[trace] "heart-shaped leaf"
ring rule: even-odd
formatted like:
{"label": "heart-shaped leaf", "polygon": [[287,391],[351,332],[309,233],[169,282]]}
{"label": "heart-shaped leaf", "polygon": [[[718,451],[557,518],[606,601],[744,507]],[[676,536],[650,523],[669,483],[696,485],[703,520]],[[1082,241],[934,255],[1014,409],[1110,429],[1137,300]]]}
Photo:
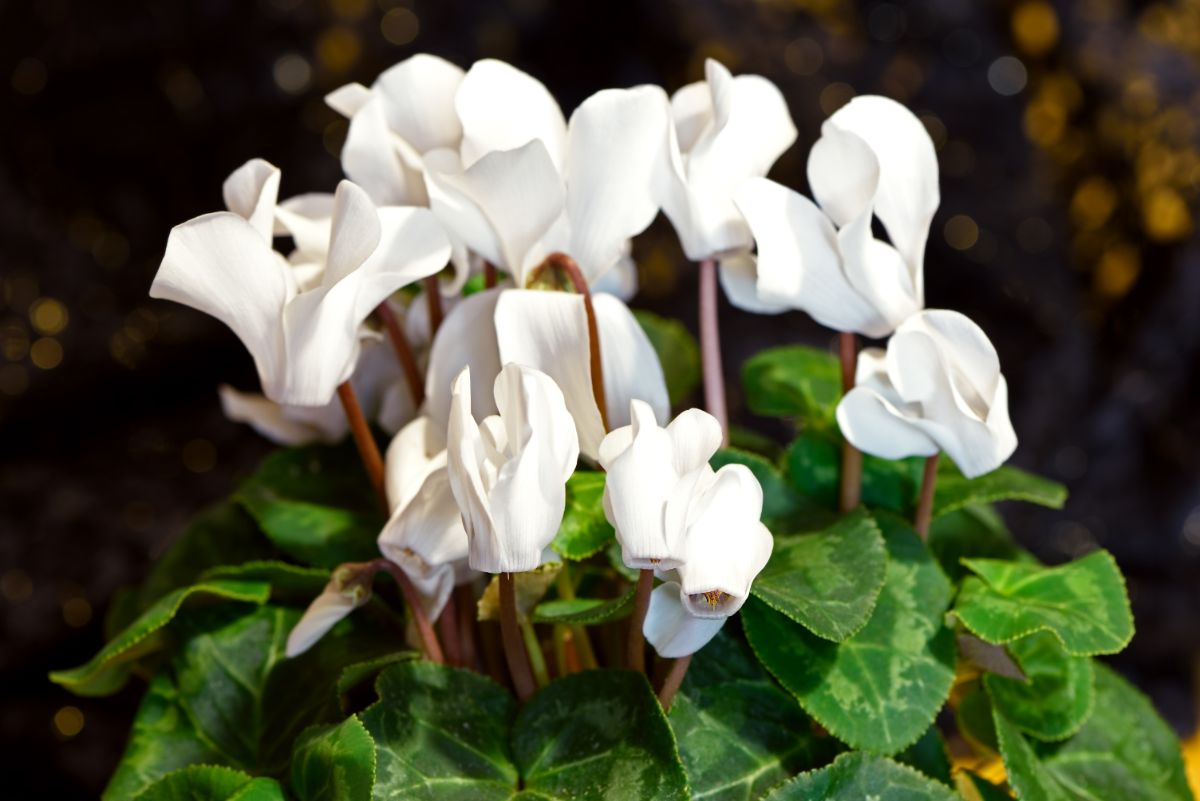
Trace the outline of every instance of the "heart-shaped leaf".
{"label": "heart-shaped leaf", "polygon": [[605,484],[605,474],[597,471],[578,470],[568,480],[566,486],[566,506],[562,522],[550,548],[566,559],[576,561],[585,559],[602,550],[614,540],[615,533],[605,514],[603,506],[603,495]]}
{"label": "heart-shaped leaf", "polygon": [[789,532],[819,527],[828,521],[828,513],[798,494],[775,465],[760,455],[731,448],[722,448],[709,461],[714,470],[729,464],[740,464],[749,468],[758,480],[763,490],[762,521],[774,532]]}
{"label": "heart-shaped leaf", "polygon": [[803,774],[782,785],[765,797],[766,801],[961,801],[949,788],[926,777],[917,771],[886,758],[858,752],[840,755],[830,766]]}
{"label": "heart-shaped leaf", "polygon": [[1042,631],[1011,643],[1006,647],[1029,680],[1023,681],[992,674],[984,676],[984,683],[995,707],[1027,734],[1042,740],[1060,740],[1078,731],[1091,713],[1094,699],[1092,662],[1089,657],[1069,656],[1055,636]]}
{"label": "heart-shaped leaf", "polygon": [[804,427],[814,428],[836,429],[834,413],[842,394],[840,365],[835,357],[828,352],[800,345],[771,348],[761,351],[743,363],[742,378],[747,404],[753,413],[764,416],[796,418]]}
{"label": "heart-shaped leaf", "polygon": [[991,472],[973,479],[966,479],[948,458],[940,461],[935,488],[933,516],[938,517],[969,505],[1011,500],[1017,500],[1057,509],[1062,508],[1066,500],[1067,490],[1063,485],[1010,466],[1002,466]]}
{"label": "heart-shaped leaf", "polygon": [[307,730],[298,737],[293,752],[290,769],[291,787],[300,801],[370,801],[374,787],[376,760],[376,745],[359,718],[353,716],[338,725]]}
{"label": "heart-shaped leaf", "polygon": [[533,623],[557,623],[575,625],[598,625],[621,619],[629,615],[632,610],[635,592],[631,589],[619,598],[611,599],[578,598],[572,599],[557,599],[541,603],[534,609]]}
{"label": "heart-shaped leaf", "polygon": [[137,795],[133,801],[286,801],[281,785],[273,779],[262,777],[254,777],[239,771],[223,767],[197,764],[166,775]]}

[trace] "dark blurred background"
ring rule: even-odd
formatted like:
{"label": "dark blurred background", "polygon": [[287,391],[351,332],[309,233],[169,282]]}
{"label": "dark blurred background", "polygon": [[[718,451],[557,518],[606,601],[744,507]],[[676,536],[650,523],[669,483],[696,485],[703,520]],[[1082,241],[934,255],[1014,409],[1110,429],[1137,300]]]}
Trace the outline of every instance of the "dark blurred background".
{"label": "dark blurred background", "polygon": [[[1013,462],[1065,482],[1072,493],[1065,511],[1012,506],[1004,511],[1021,542],[1054,563],[1102,545],[1114,552],[1128,578],[1140,633],[1115,664],[1138,683],[1182,734],[1196,727],[1193,678],[1200,642],[1200,264],[1194,228],[1200,165],[1196,124],[1200,85],[1200,6],[1193,2],[921,0],[854,4],[832,0],[612,0],[605,2],[398,0],[196,0],[192,2],[0,2],[0,736],[4,798],[95,798],[118,757],[141,689],[137,682],[112,699],[77,699],[45,681],[46,669],[80,664],[102,644],[101,619],[115,589],[138,580],[193,511],[225,495],[270,447],[248,429],[223,420],[216,400],[217,382],[254,387],[252,363],[230,333],[197,313],[147,298],[170,226],[221,206],[220,183],[232,169],[256,155],[283,168],[283,195],[334,187],[345,122],[322,104],[322,95],[352,79],[368,83],[384,68],[417,51],[437,53],[465,67],[481,56],[504,58],[542,78],[567,111],[600,87],[656,82],[671,90],[701,77],[704,57],[772,77],[784,90],[801,135],[772,176],[803,191],[806,154],[825,116],[859,92],[899,98],[922,116],[939,150],[943,190],[926,261],[928,303],[971,314],[994,338],[1012,390],[1012,415],[1022,441]],[[637,245],[644,289],[636,303],[695,322],[695,279],[661,220]],[[736,394],[738,365],[747,354],[772,343],[827,343],[829,337],[800,314],[758,319],[725,307],[726,361],[736,417],[754,426]]]}

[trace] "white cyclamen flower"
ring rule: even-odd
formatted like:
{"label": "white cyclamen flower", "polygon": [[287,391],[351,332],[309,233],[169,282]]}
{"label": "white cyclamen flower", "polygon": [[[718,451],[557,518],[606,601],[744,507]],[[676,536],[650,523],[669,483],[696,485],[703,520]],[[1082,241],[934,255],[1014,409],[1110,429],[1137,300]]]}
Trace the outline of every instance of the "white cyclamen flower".
{"label": "white cyclamen flower", "polygon": [[[714,417],[698,409],[684,411],[665,428],[659,427],[654,410],[642,400],[632,400],[630,409],[631,425],[612,430],[600,445],[599,462],[606,472],[604,507],[607,518],[614,527],[624,563],[631,568],[668,570],[678,567],[682,560],[683,515],[668,515],[667,508],[683,481],[690,487],[695,484],[694,472],[708,469],[708,461],[720,446],[723,437],[720,425]],[[684,493],[682,501],[685,505],[689,500]]]}
{"label": "white cyclamen flower", "polygon": [[388,207],[376,209],[364,192],[352,183],[343,180],[335,195],[328,245],[310,286],[303,286],[293,266],[272,248],[273,218],[262,209],[275,206],[273,192],[246,215],[235,212],[220,212],[204,215],[172,229],[165,254],[150,291],[151,296],[185,304],[216,317],[232,329],[253,356],[265,395],[280,404],[318,406],[330,403],[337,386],[352,376],[360,353],[360,326],[381,301],[403,286],[437,272],[448,260],[451,247],[435,218],[427,209]]}
{"label": "white cyclamen flower", "polygon": [[706,80],[683,87],[671,97],[672,130],[669,168],[660,187],[662,209],[673,224],[688,259],[698,261],[748,249],[752,246],[751,234],[734,203],[734,191],[749,178],[765,175],[779,156],[794,142],[797,133],[780,90],[770,81],[758,75],[733,76],[722,64],[710,58],[705,65]]}
{"label": "white cyclamen flower", "polygon": [[747,467],[729,464],[714,473],[706,467],[693,489],[681,488],[681,492],[691,497],[687,505],[680,563],[677,568],[678,581],[668,581],[654,590],[643,628],[645,637],[662,657],[675,658],[693,653],[709,641],[731,615],[740,609],[749,595],[752,582],[768,561],[773,548],[773,536],[760,519],[763,497],[761,485]]}
{"label": "white cyclamen flower", "polygon": [[577,433],[559,388],[547,375],[529,367],[508,363],[495,379],[495,403],[499,413],[477,423],[472,414],[471,375],[468,367],[455,379],[447,438],[447,465],[451,490],[458,504],[469,541],[469,567],[492,574],[530,571],[542,563],[544,552],[556,535],[565,510],[565,483],[574,471],[579,453]]}
{"label": "white cyclamen flower", "polygon": [[392,441],[386,455],[386,487],[391,516],[377,540],[380,551],[407,574],[425,603],[427,615],[434,620],[440,615],[455,585],[472,580],[473,572],[467,567],[468,541],[459,509],[450,488],[446,453],[443,442],[444,433],[433,431],[428,417],[421,416],[405,427]]}
{"label": "white cyclamen flower", "polygon": [[650,86],[600,91],[582,103],[567,123],[556,101],[541,82],[503,62],[483,59],[472,66],[457,89],[455,104],[462,127],[461,145],[426,153],[424,167],[430,205],[455,240],[514,277],[517,287],[524,287],[527,274],[553,251],[570,253],[590,283],[597,282],[615,268],[628,270],[627,241],[648,226],[659,210],[655,187],[663,174],[669,123],[668,100],[661,88]]}
{"label": "white cyclamen flower", "polygon": [[[722,279],[732,303],[760,314],[799,308],[832,329],[878,337],[885,336],[924,306],[923,256],[931,220],[939,203],[938,168],[932,141],[920,120],[901,104],[883,97],[862,95],[849,102],[823,123],[822,135],[810,152],[807,175],[820,208],[800,194],[763,178],[748,181],[736,192],[736,201],[757,240],[757,258],[745,256],[723,265]],[[871,231],[874,216],[885,226],[891,245],[875,238]]]}
{"label": "white cyclamen flower", "polygon": [[[590,359],[590,344],[583,296],[571,293],[535,290],[493,289],[467,297],[445,318],[432,346],[426,380],[426,411],[435,422],[444,426],[449,414],[451,382],[469,365],[474,380],[472,408],[477,420],[497,412],[490,386],[502,364],[514,362],[531,366],[549,375],[560,389],[577,428],[581,452],[591,460],[598,459],[600,443],[606,433],[593,392]],[[660,420],[666,420],[671,407],[662,368],[652,344],[630,310],[617,297],[597,293],[592,299],[597,324],[609,425],[613,428],[628,424],[631,399],[646,400]]]}
{"label": "white cyclamen flower", "polygon": [[1017,441],[1008,413],[1007,385],[994,347],[977,324],[958,312],[943,310],[925,310],[906,320],[889,340],[887,350],[867,349],[859,355],[856,387],[843,398],[836,411],[841,432],[859,450],[888,459],[933,455],[943,450],[969,479],[999,467],[1014,451]]}

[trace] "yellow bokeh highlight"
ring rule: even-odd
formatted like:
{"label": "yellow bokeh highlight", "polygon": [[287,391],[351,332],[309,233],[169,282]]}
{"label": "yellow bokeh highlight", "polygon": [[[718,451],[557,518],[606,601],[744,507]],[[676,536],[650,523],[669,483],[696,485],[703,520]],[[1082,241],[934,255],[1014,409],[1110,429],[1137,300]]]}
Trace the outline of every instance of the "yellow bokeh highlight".
{"label": "yellow bokeh highlight", "polygon": [[79,734],[82,730],[85,722],[83,713],[75,706],[64,706],[55,713],[53,720],[54,727],[61,736],[71,738]]}
{"label": "yellow bokeh highlight", "polygon": [[49,297],[43,297],[34,302],[30,309],[30,322],[39,333],[46,335],[54,335],[60,333],[67,325],[70,316],[65,306],[59,300]]}
{"label": "yellow bokeh highlight", "polygon": [[1076,189],[1070,202],[1070,217],[1077,226],[1086,231],[1098,229],[1109,219],[1116,207],[1118,200],[1117,191],[1107,179],[1097,174],[1083,180]]}
{"label": "yellow bokeh highlight", "polygon": [[1168,242],[1182,239],[1189,235],[1192,229],[1192,218],[1186,202],[1176,190],[1167,186],[1159,186],[1148,192],[1142,203],[1142,211],[1143,227],[1150,238],[1159,242]]}
{"label": "yellow bokeh highlight", "polygon": [[820,93],[819,102],[821,109],[826,116],[831,115],[851,100],[857,94],[851,85],[841,82],[833,82],[826,86]]}
{"label": "yellow bokeh highlight", "polygon": [[959,214],[950,218],[945,224],[943,232],[946,242],[954,249],[964,251],[974,246],[979,240],[979,229],[977,224],[969,215]]}
{"label": "yellow bokeh highlight", "polygon": [[30,349],[30,359],[37,368],[44,370],[51,370],[58,366],[63,358],[63,348],[58,341],[50,337],[42,337],[34,342]]}
{"label": "yellow bokeh highlight", "polygon": [[322,33],[317,42],[316,49],[319,62],[326,69],[335,73],[343,73],[350,69],[358,60],[361,54],[361,44],[357,35],[353,30],[343,27],[332,27]]}
{"label": "yellow bokeh highlight", "polygon": [[1042,55],[1052,49],[1058,41],[1060,31],[1057,15],[1050,3],[1039,0],[1033,0],[1019,4],[1014,11],[1011,22],[1013,35],[1018,47],[1024,52],[1031,55]]}
{"label": "yellow bokeh highlight", "polygon": [[1132,287],[1141,270],[1140,254],[1137,248],[1128,244],[1120,244],[1109,248],[1101,255],[1093,279],[1096,291],[1105,297],[1116,298],[1124,296]]}
{"label": "yellow bokeh highlight", "polygon": [[1182,748],[1187,778],[1193,795],[1200,800],[1200,729],[1185,741]]}
{"label": "yellow bokeh highlight", "polygon": [[383,17],[380,24],[382,37],[391,44],[399,46],[411,43],[417,36],[420,29],[419,20],[416,14],[407,8],[396,8],[388,11]]}

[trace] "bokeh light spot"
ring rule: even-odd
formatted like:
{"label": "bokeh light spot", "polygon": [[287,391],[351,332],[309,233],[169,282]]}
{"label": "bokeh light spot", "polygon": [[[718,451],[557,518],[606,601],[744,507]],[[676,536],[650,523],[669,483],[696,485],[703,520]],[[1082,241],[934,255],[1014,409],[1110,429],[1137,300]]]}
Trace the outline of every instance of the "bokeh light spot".
{"label": "bokeh light spot", "polygon": [[792,73],[799,76],[809,76],[815,74],[821,67],[824,62],[824,53],[819,43],[809,37],[800,37],[788,43],[784,51],[785,64]]}
{"label": "bokeh light spot", "polygon": [[1083,180],[1073,194],[1070,205],[1070,215],[1073,222],[1079,227],[1085,230],[1095,230],[1101,227],[1109,218],[1115,209],[1118,201],[1118,195],[1112,184],[1104,176],[1094,175]]}
{"label": "bokeh light spot", "polygon": [[76,707],[68,705],[61,708],[54,714],[53,723],[54,727],[61,736],[68,738],[72,738],[78,735],[84,728],[85,720],[83,713]]}
{"label": "bokeh light spot", "polygon": [[60,333],[67,325],[69,316],[66,307],[57,299],[50,297],[40,298],[32,304],[30,311],[30,320],[34,328],[41,333],[47,335],[54,335]]}
{"label": "bokeh light spot", "polygon": [[979,229],[977,224],[970,216],[963,214],[958,214],[951,217],[945,224],[943,232],[946,241],[951,247],[961,251],[966,251],[975,245],[979,238]]}
{"label": "bokeh light spot", "polygon": [[1014,38],[1020,49],[1031,55],[1041,55],[1051,50],[1058,41],[1059,33],[1058,19],[1054,8],[1043,0],[1032,0],[1018,5],[1013,14],[1011,25]]}
{"label": "bokeh light spot", "polygon": [[1023,63],[1014,56],[1003,56],[994,60],[989,66],[987,75],[989,84],[996,93],[1006,96],[1011,96],[1019,93],[1025,88],[1027,81],[1027,72]]}
{"label": "bokeh light spot", "polygon": [[63,360],[63,349],[61,344],[55,339],[51,337],[42,337],[35,341],[30,349],[30,358],[34,365],[43,370],[50,370],[56,368]]}
{"label": "bokeh light spot", "polygon": [[1144,199],[1142,207],[1143,225],[1149,237],[1157,242],[1168,242],[1182,239],[1190,234],[1192,227],[1191,216],[1186,202],[1174,188],[1167,186],[1158,186],[1151,190]]}
{"label": "bokeh light spot", "polygon": [[298,94],[302,92],[308,87],[311,80],[311,68],[307,60],[298,54],[294,53],[287,53],[278,58],[273,67],[273,77],[277,87],[290,94]]}
{"label": "bokeh light spot", "polygon": [[333,27],[322,33],[317,42],[316,48],[319,61],[324,68],[334,73],[343,73],[350,69],[359,59],[361,52],[361,45],[357,35],[353,30],[343,27]]}
{"label": "bokeh light spot", "polygon": [[825,87],[820,94],[819,103],[823,113],[827,116],[832,114],[851,100],[857,94],[851,85],[841,82],[834,82]]}
{"label": "bokeh light spot", "polygon": [[201,474],[211,471],[215,467],[217,460],[217,453],[215,447],[209,440],[198,438],[189,441],[184,445],[181,455],[185,468],[194,473]]}
{"label": "bokeh light spot", "polygon": [[381,33],[385,40],[394,45],[401,46],[411,43],[418,35],[420,26],[418,16],[407,8],[393,8],[383,15],[380,23]]}
{"label": "bokeh light spot", "polygon": [[0,577],[0,593],[6,601],[13,604],[22,603],[32,597],[34,587],[32,579],[23,571],[19,569],[10,569]]}
{"label": "bokeh light spot", "polygon": [[1106,250],[1101,257],[1094,275],[1094,284],[1097,292],[1107,297],[1114,298],[1122,297],[1130,290],[1140,271],[1140,255],[1136,247],[1128,244],[1120,244]]}
{"label": "bokeh light spot", "polygon": [[86,599],[77,596],[66,599],[62,605],[62,612],[63,618],[67,625],[77,629],[87,625],[92,618],[92,607]]}

